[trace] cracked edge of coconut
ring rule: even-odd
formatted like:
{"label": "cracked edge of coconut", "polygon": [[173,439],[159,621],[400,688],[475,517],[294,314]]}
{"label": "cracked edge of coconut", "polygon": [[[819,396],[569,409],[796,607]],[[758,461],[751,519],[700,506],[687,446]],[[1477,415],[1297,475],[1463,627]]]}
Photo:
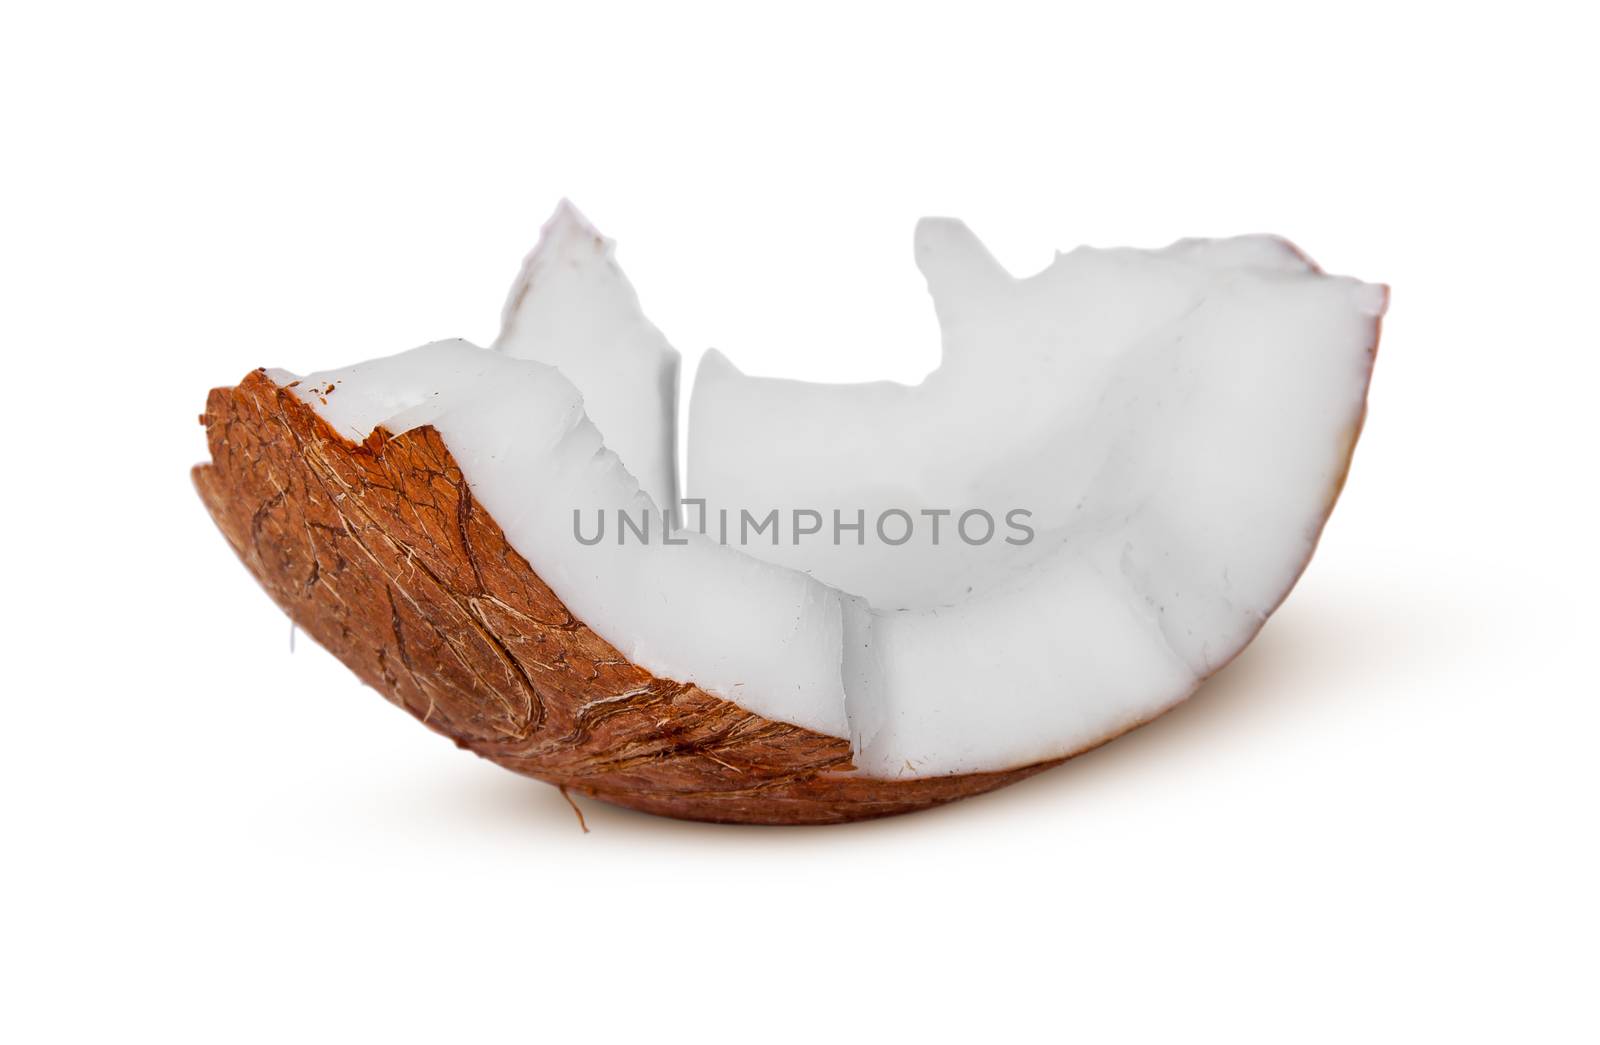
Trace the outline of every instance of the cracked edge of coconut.
{"label": "cracked edge of coconut", "polygon": [[537,245],[527,256],[503,306],[501,330],[492,348],[509,356],[553,365],[571,380],[583,396],[586,413],[658,505],[675,510],[678,502],[676,453],[680,355],[642,311],[636,291],[615,260],[615,243],[600,234],[570,201],[562,200],[544,225]]}

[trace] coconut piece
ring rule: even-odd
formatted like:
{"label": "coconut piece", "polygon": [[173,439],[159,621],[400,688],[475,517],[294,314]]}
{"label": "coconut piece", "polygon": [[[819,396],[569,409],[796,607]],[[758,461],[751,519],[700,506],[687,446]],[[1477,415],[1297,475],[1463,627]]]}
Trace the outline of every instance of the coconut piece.
{"label": "coconut piece", "polygon": [[[916,245],[945,336],[944,364],[921,385],[820,386],[745,377],[714,352],[700,368],[691,414],[691,478],[712,509],[821,513],[982,509],[998,520],[1024,508],[1033,541],[962,543],[919,536],[899,546],[768,539],[731,548],[698,533],[667,533],[655,491],[672,491],[669,418],[676,383],[661,381],[669,348],[643,317],[605,242],[568,210],[558,211],[513,292],[500,347],[554,358],[562,369],[453,341],[304,378],[265,370],[212,395],[206,416],[214,463],[195,472],[204,499],[248,567],[297,622],[387,696],[459,742],[509,767],[627,805],[687,817],[774,823],[825,822],[906,811],[995,787],[1107,740],[1178,702],[1248,641],[1303,569],[1340,485],[1359,426],[1384,290],[1321,275],[1290,245],[1268,237],[1182,242],[1164,251],[1075,251],[1030,280],[1012,279],[958,222],[922,223]],[[585,513],[615,525],[619,512],[642,523],[651,540],[579,540]]]}
{"label": "coconut piece", "polygon": [[[1172,706],[1239,651],[1286,595],[1308,561],[1344,476],[1363,413],[1385,290],[1349,279],[1324,276],[1287,242],[1270,237],[1184,241],[1162,251],[1077,249],[1030,279],[1014,279],[960,222],[929,218],[917,230],[916,255],[933,296],[944,339],[942,364],[920,384],[823,385],[745,376],[718,354],[701,365],[690,410],[689,480],[709,519],[776,508],[786,522],[799,510],[867,519],[868,540],[803,539],[791,531],[743,549],[863,597],[871,606],[863,640],[874,646],[872,699],[851,701],[857,766],[877,775],[967,772],[1060,757]],[[892,546],[872,531],[885,511],[917,521],[914,539]],[[1018,511],[1027,528],[1010,544],[1003,522]],[[968,545],[960,518],[974,511],[973,536],[994,538]]]}

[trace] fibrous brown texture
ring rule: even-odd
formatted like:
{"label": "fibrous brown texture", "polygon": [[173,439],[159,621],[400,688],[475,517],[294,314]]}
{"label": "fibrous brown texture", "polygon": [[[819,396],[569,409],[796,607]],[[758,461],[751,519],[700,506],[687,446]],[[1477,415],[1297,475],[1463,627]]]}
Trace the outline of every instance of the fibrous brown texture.
{"label": "fibrous brown texture", "polygon": [[212,390],[203,417],[213,462],[194,468],[195,484],[216,522],[248,569],[297,624],[383,695],[459,745],[508,768],[609,802],[684,819],[780,824],[841,822],[913,811],[998,788],[1055,763],[1042,763],[1002,772],[903,780],[869,779],[853,774],[849,741],[760,717],[691,685],[657,677],[629,661],[575,617],[507,541],[499,526],[475,500],[437,430],[425,426],[394,436],[380,429],[359,445],[344,438],[292,393],[257,370],[235,387]]}

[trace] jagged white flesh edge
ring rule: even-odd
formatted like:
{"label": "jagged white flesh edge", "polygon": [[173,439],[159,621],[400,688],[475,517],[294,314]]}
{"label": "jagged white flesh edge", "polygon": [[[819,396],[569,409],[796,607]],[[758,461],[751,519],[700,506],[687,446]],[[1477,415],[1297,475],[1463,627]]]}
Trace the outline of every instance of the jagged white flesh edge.
{"label": "jagged white flesh edge", "polygon": [[[835,736],[847,737],[841,642],[848,597],[804,576],[687,532],[683,546],[662,544],[660,508],[603,442],[576,387],[555,368],[451,340],[303,378],[278,370],[268,375],[292,390],[342,434],[359,443],[380,425],[395,434],[433,424],[458,463],[474,496],[500,524],[509,541],[573,613],[632,661],[660,677],[696,684],[761,716]],[[616,510],[651,517],[650,544],[616,543]],[[590,547],[574,539],[572,509],[584,511],[584,534],[593,535],[597,509],[607,514],[606,540]]]}
{"label": "jagged white flesh edge", "polygon": [[933,219],[919,226],[917,248],[944,331],[944,363],[921,385],[824,386],[742,376],[717,354],[701,366],[690,411],[690,491],[716,509],[865,509],[939,507],[1031,508],[1039,536],[1028,547],[839,548],[826,541],[750,545],[749,551],[864,596],[877,607],[848,619],[846,665],[857,767],[875,775],[924,775],[996,769],[1066,755],[1161,712],[1237,652],[1286,593],[1311,553],[1361,417],[1384,288],[1317,274],[1292,247],[1271,237],[1182,242],[1164,251],[1075,251],[1030,280],[1012,279],[959,223]]}
{"label": "jagged white flesh edge", "polygon": [[677,393],[680,356],[640,309],[637,294],[614,260],[614,244],[600,235],[569,202],[563,201],[543,228],[540,241],[527,258],[504,306],[501,332],[493,347],[511,356],[546,363],[559,369],[582,392],[586,414],[657,505],[677,508],[676,453]]}

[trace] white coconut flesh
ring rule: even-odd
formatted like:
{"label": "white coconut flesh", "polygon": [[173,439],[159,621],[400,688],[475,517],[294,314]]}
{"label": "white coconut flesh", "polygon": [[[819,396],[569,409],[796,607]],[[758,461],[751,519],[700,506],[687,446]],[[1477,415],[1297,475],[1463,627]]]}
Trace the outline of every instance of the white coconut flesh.
{"label": "white coconut flesh", "polygon": [[613,259],[613,245],[590,226],[570,203],[563,201],[543,230],[539,244],[529,255],[507,298],[500,334],[493,347],[515,358],[535,360],[556,367],[584,393],[585,410],[643,488],[660,506],[675,507],[677,499],[676,466],[677,393],[680,356],[640,309],[637,295]]}
{"label": "white coconut flesh", "polygon": [[[917,227],[916,250],[943,329],[943,363],[920,384],[822,385],[744,376],[713,351],[699,369],[689,423],[690,522],[707,531],[663,533],[662,506],[677,486],[671,456],[677,356],[643,316],[606,243],[566,208],[547,227],[509,301],[498,352],[449,341],[299,380],[299,396],[350,438],[432,424],[440,433],[477,498],[567,608],[630,659],[659,676],[696,684],[757,714],[851,740],[859,773],[894,778],[998,770],[1068,755],[1161,713],[1239,651],[1292,586],[1318,538],[1360,424],[1385,288],[1318,273],[1285,242],[1269,237],[1183,242],[1161,251],[1077,249],[1027,280],[1009,276],[959,222],[927,219]],[[647,541],[619,534],[618,511],[651,523]],[[761,521],[776,509],[777,527],[741,533],[741,512]],[[591,540],[601,514],[608,520],[604,540]]]}

